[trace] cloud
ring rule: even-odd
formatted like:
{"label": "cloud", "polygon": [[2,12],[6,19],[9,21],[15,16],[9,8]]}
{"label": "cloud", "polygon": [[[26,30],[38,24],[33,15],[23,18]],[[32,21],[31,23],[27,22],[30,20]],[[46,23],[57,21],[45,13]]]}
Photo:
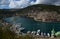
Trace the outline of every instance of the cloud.
{"label": "cloud", "polygon": [[36,2],[32,2],[30,3],[37,4],[52,4],[54,0],[53,1],[49,0],[36,0]]}
{"label": "cloud", "polygon": [[57,3],[53,3],[55,4],[53,5],[60,6],[60,2],[55,2]]}
{"label": "cloud", "polygon": [[60,6],[60,0],[0,0],[0,9],[3,8],[24,8],[31,5],[38,4],[46,4],[53,5]]}
{"label": "cloud", "polygon": [[54,2],[53,5],[60,6],[60,0],[58,0]]}
{"label": "cloud", "polygon": [[38,4],[42,1],[38,0],[34,1],[36,2],[32,1],[31,4],[31,5]]}
{"label": "cloud", "polygon": [[32,2],[30,3],[37,4],[44,4],[55,5],[60,6],[60,0],[36,0],[36,2]]}
{"label": "cloud", "polygon": [[24,0],[16,1],[10,0],[10,2],[9,7],[12,8],[21,8],[26,7],[30,5],[30,0]]}
{"label": "cloud", "polygon": [[0,5],[9,5],[9,0],[0,0]]}
{"label": "cloud", "polygon": [[9,0],[0,0],[0,9],[9,9]]}

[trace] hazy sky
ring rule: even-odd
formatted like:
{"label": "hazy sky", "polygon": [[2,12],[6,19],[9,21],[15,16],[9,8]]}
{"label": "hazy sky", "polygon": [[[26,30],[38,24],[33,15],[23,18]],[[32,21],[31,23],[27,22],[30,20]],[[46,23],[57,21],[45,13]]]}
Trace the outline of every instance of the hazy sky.
{"label": "hazy sky", "polygon": [[23,8],[31,5],[38,4],[46,4],[53,5],[60,6],[60,0],[0,0],[0,9],[4,9],[17,8]]}

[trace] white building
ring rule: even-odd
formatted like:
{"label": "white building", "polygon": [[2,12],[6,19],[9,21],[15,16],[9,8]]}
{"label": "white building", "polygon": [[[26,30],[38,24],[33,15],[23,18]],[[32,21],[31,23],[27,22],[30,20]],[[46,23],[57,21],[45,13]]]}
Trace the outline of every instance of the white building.
{"label": "white building", "polygon": [[40,35],[40,30],[37,30],[37,31],[36,35]]}

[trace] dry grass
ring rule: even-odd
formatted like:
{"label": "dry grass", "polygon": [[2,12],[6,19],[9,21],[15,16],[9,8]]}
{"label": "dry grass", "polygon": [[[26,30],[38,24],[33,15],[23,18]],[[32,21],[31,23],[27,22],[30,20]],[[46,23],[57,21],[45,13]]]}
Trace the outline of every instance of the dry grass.
{"label": "dry grass", "polygon": [[37,39],[60,39],[60,38],[34,38]]}

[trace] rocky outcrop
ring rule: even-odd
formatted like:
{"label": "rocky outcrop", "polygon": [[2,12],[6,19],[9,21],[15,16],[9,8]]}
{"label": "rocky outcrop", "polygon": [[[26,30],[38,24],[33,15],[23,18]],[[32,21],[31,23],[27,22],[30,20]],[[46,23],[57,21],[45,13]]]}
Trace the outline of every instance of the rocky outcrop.
{"label": "rocky outcrop", "polygon": [[37,21],[47,22],[51,22],[60,21],[60,14],[59,14],[55,11],[41,11],[37,13],[36,12],[32,13],[28,13],[27,16],[28,17],[30,17]]}

